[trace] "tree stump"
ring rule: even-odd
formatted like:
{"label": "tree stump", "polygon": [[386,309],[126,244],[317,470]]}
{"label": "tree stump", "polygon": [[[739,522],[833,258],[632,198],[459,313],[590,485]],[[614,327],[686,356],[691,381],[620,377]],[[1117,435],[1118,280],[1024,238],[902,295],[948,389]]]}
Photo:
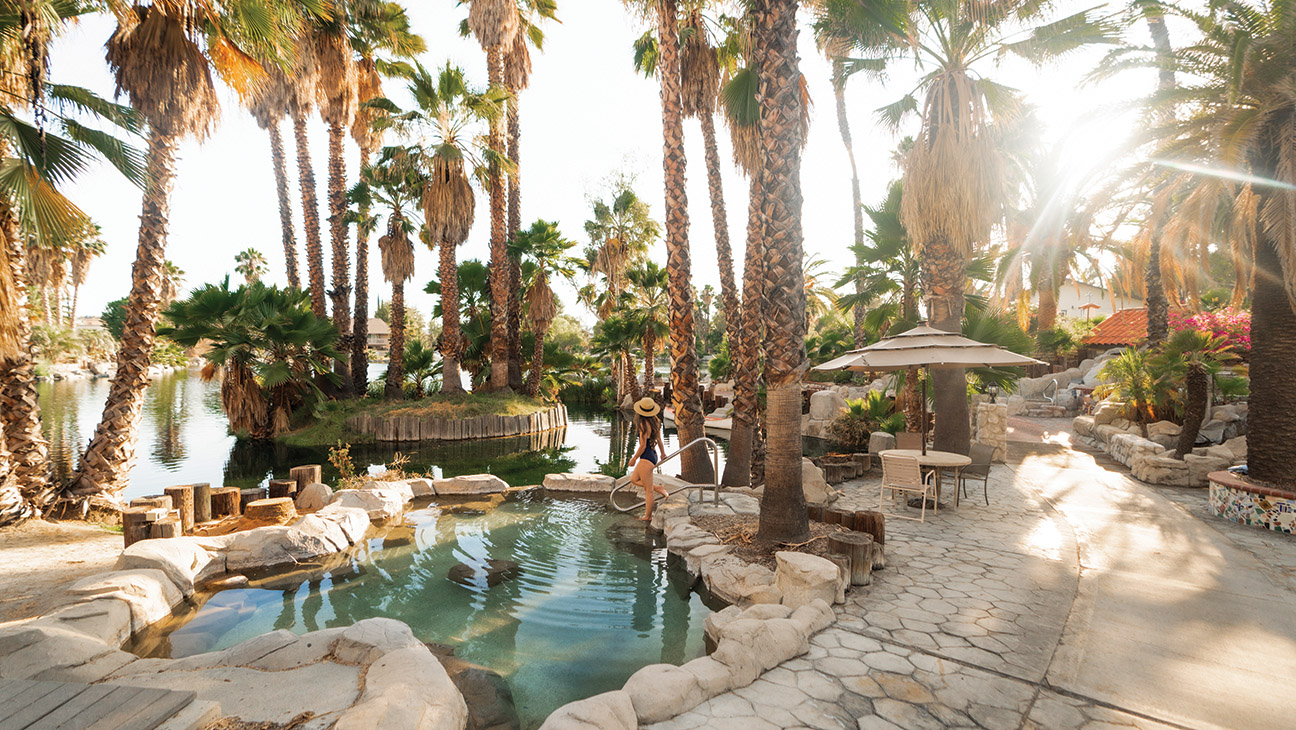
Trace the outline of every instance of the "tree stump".
{"label": "tree stump", "polygon": [[849,556],[841,554],[829,553],[823,557],[838,566],[838,571],[839,575],[837,587],[837,603],[841,603],[845,601],[845,592],[851,585],[851,561]]}
{"label": "tree stump", "polygon": [[812,521],[823,522],[824,518],[825,506],[818,504],[808,504],[807,507],[808,519]]}
{"label": "tree stump", "polygon": [[300,494],[305,488],[311,484],[322,482],[322,467],[319,465],[304,465],[290,469],[290,478],[296,482],[295,494]]}
{"label": "tree stump", "polygon": [[123,527],[124,547],[128,547],[137,542],[151,537],[151,525],[156,521],[166,516],[169,511],[163,508],[147,506],[133,506],[122,510],[121,514]]}
{"label": "tree stump", "polygon": [[165,518],[151,523],[150,537],[155,539],[162,538],[180,537],[182,533],[182,521],[180,517],[175,515],[170,515]]}
{"label": "tree stump", "polygon": [[885,543],[885,518],[881,512],[871,511],[855,512],[854,518],[853,529],[870,534],[874,539],[873,570],[883,570],[885,566],[884,547]]}
{"label": "tree stump", "polygon": [[165,488],[164,493],[172,498],[173,509],[179,510],[183,534],[192,532],[194,521],[194,490],[193,485],[178,485]]}
{"label": "tree stump", "polygon": [[828,538],[829,552],[848,556],[850,560],[851,585],[868,585],[871,581],[874,541],[872,536],[866,533],[852,531],[829,534]]}
{"label": "tree stump", "polygon": [[283,497],[256,500],[248,503],[244,510],[244,517],[254,521],[281,524],[296,518],[296,510],[291,498]]}
{"label": "tree stump", "polygon": [[240,511],[246,513],[247,506],[250,502],[264,499],[267,497],[266,490],[262,488],[250,488],[240,490]]}
{"label": "tree stump", "polygon": [[165,495],[154,495],[132,499],[130,503],[130,507],[140,507],[161,508],[169,511],[174,508],[170,497]]}
{"label": "tree stump", "polygon": [[236,487],[223,487],[212,490],[210,498],[213,518],[220,519],[229,516],[241,514],[241,491]]}
{"label": "tree stump", "polygon": [[194,507],[194,520],[195,524],[201,524],[212,520],[211,499],[211,487],[209,483],[193,483]]}
{"label": "tree stump", "polygon": [[850,530],[853,520],[853,511],[843,509],[833,508],[825,510],[825,521],[830,524],[834,524],[841,525]]}
{"label": "tree stump", "polygon": [[297,484],[294,480],[270,480],[268,484],[268,498],[284,498],[292,496]]}
{"label": "tree stump", "polygon": [[870,454],[866,452],[854,452],[852,457],[856,464],[857,468],[857,476],[867,473],[871,470],[872,462]]}

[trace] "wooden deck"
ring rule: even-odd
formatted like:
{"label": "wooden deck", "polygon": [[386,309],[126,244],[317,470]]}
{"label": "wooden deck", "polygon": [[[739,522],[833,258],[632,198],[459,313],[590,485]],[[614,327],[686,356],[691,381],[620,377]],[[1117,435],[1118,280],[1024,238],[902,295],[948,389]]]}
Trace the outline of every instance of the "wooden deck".
{"label": "wooden deck", "polygon": [[94,685],[32,680],[0,680],[0,730],[154,730],[192,702],[196,696],[194,692],[99,684]]}

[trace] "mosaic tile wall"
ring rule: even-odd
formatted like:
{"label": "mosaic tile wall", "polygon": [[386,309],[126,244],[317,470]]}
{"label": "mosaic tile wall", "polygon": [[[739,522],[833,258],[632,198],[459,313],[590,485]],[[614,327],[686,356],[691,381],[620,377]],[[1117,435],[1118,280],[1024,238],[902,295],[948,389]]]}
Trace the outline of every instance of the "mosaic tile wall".
{"label": "mosaic tile wall", "polygon": [[1280,498],[1235,489],[1212,482],[1209,493],[1210,503],[1215,512],[1221,517],[1243,524],[1261,527],[1288,534],[1296,534],[1296,500]]}

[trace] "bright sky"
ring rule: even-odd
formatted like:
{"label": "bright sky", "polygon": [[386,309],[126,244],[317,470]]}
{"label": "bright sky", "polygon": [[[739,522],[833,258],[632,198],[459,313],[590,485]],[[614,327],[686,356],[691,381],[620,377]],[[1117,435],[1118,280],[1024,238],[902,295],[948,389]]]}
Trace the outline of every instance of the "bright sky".
{"label": "bright sky", "polygon": [[[633,72],[631,43],[645,29],[612,0],[568,0],[559,4],[560,23],[547,26],[546,52],[534,56],[531,87],[521,95],[523,224],[542,218],[557,220],[563,233],[583,244],[589,202],[608,175],[623,168],[638,174],[637,191],[662,219],[661,117],[657,83]],[[224,88],[222,122],[211,138],[182,145],[171,211],[167,256],[186,272],[184,290],[234,273],[234,254],[250,246],[267,255],[272,283],[286,283],[268,136]],[[1038,108],[1047,138],[1067,144],[1067,157],[1077,169],[1092,166],[1129,132],[1130,118],[1101,113],[1108,105],[1149,91],[1156,82],[1149,74],[1133,74],[1100,87],[1082,86],[1082,79],[1102,53],[1097,50],[1076,54],[1061,64],[1038,70],[1018,61],[981,71],[1022,91]],[[801,64],[815,105],[802,167],[804,248],[829,260],[834,274],[849,265],[852,228],[849,167],[838,131],[827,62],[816,52],[804,9],[799,15]],[[80,293],[80,314],[96,315],[108,301],[128,294],[139,223],[140,193],[106,165],[81,179],[68,193],[102,227],[109,247]],[[890,158],[898,138],[874,123],[873,110],[912,90],[912,64],[899,64],[884,84],[856,78],[847,89],[847,102],[865,203],[877,203],[898,173]],[[466,11],[450,0],[410,3],[413,28],[428,41],[423,63],[434,68],[448,60],[465,68],[472,82],[485,85],[485,59],[475,40],[459,38],[457,28]],[[54,44],[51,79],[84,86],[111,97],[114,85],[103,58],[103,46],[114,25],[108,17],[90,17]],[[695,285],[719,284],[700,128],[696,120],[685,121],[691,247]],[[718,125],[730,235],[740,265],[745,231],[747,184],[732,164],[724,125]],[[309,128],[327,259],[326,132],[317,117]],[[421,290],[436,271],[435,253],[418,246],[415,279],[406,287],[411,305],[428,314],[435,299]],[[489,220],[486,194],[478,190],[476,224],[459,257],[488,259]],[[289,149],[289,177],[296,214],[299,255],[304,240],[289,121],[282,127]],[[371,300],[386,296],[376,245],[371,245]],[[569,312],[591,322],[569,288],[559,293]],[[359,153],[347,137],[347,170],[353,182]],[[1149,43],[1145,25],[1129,30],[1134,43]],[[1073,12],[1093,5],[1064,0],[1061,12]],[[665,265],[664,245],[652,254]],[[388,95],[400,96],[389,82]]]}

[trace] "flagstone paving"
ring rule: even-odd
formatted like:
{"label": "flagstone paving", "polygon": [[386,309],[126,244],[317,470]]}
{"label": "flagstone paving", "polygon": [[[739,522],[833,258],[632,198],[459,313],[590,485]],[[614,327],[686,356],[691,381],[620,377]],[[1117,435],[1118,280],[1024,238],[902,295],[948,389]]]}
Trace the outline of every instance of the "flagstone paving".
{"label": "flagstone paving", "polygon": [[[1296,701],[1288,685],[1296,666],[1296,540],[1210,518],[1203,490],[1165,490],[1133,481],[1124,468],[1097,454],[1068,447],[1063,422],[1045,422],[1047,429],[1018,421],[1020,441],[1010,444],[1010,463],[993,468],[986,507],[978,486],[958,510],[943,509],[923,522],[887,520],[887,568],[837,608],[837,623],[814,638],[809,653],[782,664],[750,686],[717,697],[669,721],[650,726],[653,730],[803,728],[838,730],[981,728],[1092,730],[1115,728],[1289,728],[1296,724]],[[852,510],[878,507],[877,476],[847,483],[838,505]],[[949,484],[942,503],[953,503]]]}

